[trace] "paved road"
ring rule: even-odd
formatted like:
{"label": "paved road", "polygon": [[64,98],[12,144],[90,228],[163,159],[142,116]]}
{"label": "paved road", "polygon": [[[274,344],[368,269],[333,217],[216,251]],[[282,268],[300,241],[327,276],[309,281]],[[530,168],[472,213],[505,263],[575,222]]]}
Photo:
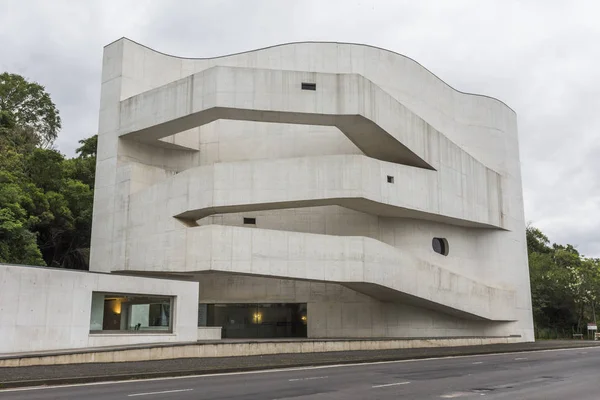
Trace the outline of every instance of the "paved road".
{"label": "paved road", "polygon": [[302,368],[149,380],[0,391],[0,400],[17,400],[84,399],[89,400],[114,399],[174,400],[227,399],[295,399],[415,399],[472,399],[484,397],[488,399],[560,399],[597,400],[600,396],[600,347],[585,349],[572,349],[552,351],[458,357],[452,358],[384,362],[368,364]]}

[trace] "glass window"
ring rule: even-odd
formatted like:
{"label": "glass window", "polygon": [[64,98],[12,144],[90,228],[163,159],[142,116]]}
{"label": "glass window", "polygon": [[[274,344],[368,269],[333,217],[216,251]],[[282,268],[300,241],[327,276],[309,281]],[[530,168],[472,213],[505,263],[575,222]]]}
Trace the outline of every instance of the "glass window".
{"label": "glass window", "polygon": [[271,303],[259,304],[245,303],[241,304],[201,304],[199,308],[205,312],[205,316],[199,320],[199,324],[222,327],[222,338],[266,338],[289,337],[307,337],[307,308],[306,303]]}
{"label": "glass window", "polygon": [[163,333],[172,332],[172,321],[173,297],[148,295],[128,294],[117,294],[93,292],[90,326],[90,331],[94,333],[108,332],[113,333],[121,332],[128,333],[138,333],[159,332]]}

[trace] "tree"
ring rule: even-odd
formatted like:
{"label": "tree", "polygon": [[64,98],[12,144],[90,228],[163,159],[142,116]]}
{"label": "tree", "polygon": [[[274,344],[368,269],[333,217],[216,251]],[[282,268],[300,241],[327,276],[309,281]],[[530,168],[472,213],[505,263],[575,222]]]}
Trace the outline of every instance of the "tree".
{"label": "tree", "polygon": [[0,76],[0,262],[84,269],[88,267],[97,139],[95,135],[80,141],[81,146],[77,150],[77,157],[68,159],[58,151],[49,148],[60,130],[61,122],[58,111],[44,87],[34,82],[30,82],[18,75],[3,72]]}
{"label": "tree", "polygon": [[[88,269],[92,214],[93,210],[93,192],[95,169],[97,135],[78,141],[82,146],[77,149],[78,157],[67,159],[53,150],[36,149],[28,160],[29,171],[36,171],[37,177],[31,174],[30,179],[35,182],[37,186],[44,189],[53,218],[50,222],[36,226],[38,234],[38,243],[44,259],[48,266],[52,266],[79,269]],[[37,172],[42,164],[50,168],[51,172]]]}
{"label": "tree", "polygon": [[32,136],[36,139],[36,144],[44,148],[50,147],[56,138],[61,127],[61,119],[58,111],[44,87],[34,82],[29,82],[20,75],[5,72],[0,75],[0,118],[3,124],[12,125],[18,127],[19,135]]}
{"label": "tree", "polygon": [[32,208],[34,203],[27,193],[23,191],[19,185],[12,181],[11,177],[3,171],[0,171],[0,262],[9,263],[19,263],[35,265],[45,265],[41,254],[36,242],[36,235],[30,231],[30,227],[34,221],[28,215],[27,208]]}
{"label": "tree", "polygon": [[598,296],[600,292],[600,262],[596,259],[585,258],[571,245],[550,244],[548,238],[538,229],[528,225],[526,232],[528,251],[534,321],[538,336],[546,337],[548,332],[555,332],[550,336],[569,336],[573,331],[583,333],[587,321],[596,321],[596,307]]}
{"label": "tree", "polygon": [[27,157],[25,161],[25,172],[30,180],[37,186],[46,191],[59,191],[62,183],[63,175],[63,168],[64,156],[58,151],[51,149],[47,149],[35,148]]}
{"label": "tree", "polygon": [[97,134],[90,137],[79,141],[81,145],[76,151],[79,155],[77,157],[67,160],[63,164],[64,176],[73,179],[79,180],[87,184],[92,188],[94,187],[97,146]]}
{"label": "tree", "polygon": [[33,134],[31,130],[20,127],[16,125],[14,116],[9,112],[0,110],[0,152],[2,152],[17,149],[22,149],[27,152],[32,150],[36,145],[38,141],[37,137]]}
{"label": "tree", "polygon": [[97,134],[88,138],[80,140],[77,142],[82,145],[78,148],[76,150],[79,156],[79,158],[83,158],[96,157],[97,153],[97,146],[98,136]]}
{"label": "tree", "polygon": [[0,153],[0,243],[0,262],[11,263],[21,263],[81,269],[87,269],[88,265],[93,204],[93,192],[95,165],[95,151],[91,148],[86,156],[67,159],[56,150],[36,148],[29,150],[27,146],[17,148],[13,144],[5,146],[5,151]]}
{"label": "tree", "polygon": [[538,229],[530,225],[526,226],[526,237],[528,252],[530,253],[534,252],[539,253],[549,253],[551,250],[549,239]]}

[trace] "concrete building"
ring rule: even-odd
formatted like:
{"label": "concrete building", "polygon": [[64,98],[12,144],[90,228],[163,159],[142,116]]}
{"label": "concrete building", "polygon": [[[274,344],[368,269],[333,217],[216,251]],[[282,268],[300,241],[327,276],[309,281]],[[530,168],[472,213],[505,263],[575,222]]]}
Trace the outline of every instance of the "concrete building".
{"label": "concrete building", "polygon": [[495,98],[458,92],[411,58],[371,46],[337,43],[292,43],[233,55],[203,59],[181,58],[163,54],[123,38],[105,47],[103,68],[90,274],[63,272],[76,289],[80,279],[104,282],[85,286],[77,321],[81,334],[63,346],[194,340],[200,338],[305,337],[312,338],[419,338],[480,337],[532,341],[533,331],[516,118],[514,111]]}
{"label": "concrete building", "polygon": [[200,324],[223,326],[223,336],[394,337],[491,336],[519,335],[524,341],[533,339],[516,116],[507,105],[490,97],[460,93],[413,60],[389,51],[364,45],[333,43],[294,43],[205,60],[168,56],[123,38],[107,46],[104,55],[91,268],[96,271],[180,278],[199,282]]}

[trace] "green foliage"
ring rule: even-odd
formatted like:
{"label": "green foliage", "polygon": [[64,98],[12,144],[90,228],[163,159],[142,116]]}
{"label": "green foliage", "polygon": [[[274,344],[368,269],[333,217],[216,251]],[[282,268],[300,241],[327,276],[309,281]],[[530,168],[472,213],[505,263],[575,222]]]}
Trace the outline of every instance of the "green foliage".
{"label": "green foliage", "polygon": [[48,147],[54,142],[61,127],[61,121],[58,110],[43,86],[33,82],[29,82],[20,75],[5,72],[0,75],[0,124],[5,125],[16,125],[22,132],[34,137],[39,145],[44,148]]}
{"label": "green foliage", "polygon": [[18,149],[4,143],[10,150],[0,153],[0,207],[2,214],[0,224],[0,262],[17,263],[86,269],[90,242],[95,158],[92,154],[84,158],[65,159],[63,155],[54,150],[35,148],[28,152],[23,148]]}
{"label": "green foliage", "polygon": [[58,151],[46,148],[55,138],[60,128],[60,119],[52,101],[41,85],[29,82],[17,75],[2,73],[0,77],[0,262],[84,269],[88,268],[97,138],[96,135],[81,141],[75,158],[67,159]]}
{"label": "green foliage", "polygon": [[75,150],[78,154],[79,158],[95,158],[97,151],[97,144],[98,136],[94,135],[90,137],[79,141],[81,146]]}
{"label": "green foliage", "polygon": [[19,217],[14,215],[11,210],[4,208],[0,208],[0,262],[7,263],[25,264],[34,265],[45,265],[36,242],[36,236],[24,226]]}
{"label": "green foliage", "polygon": [[600,289],[600,260],[583,257],[571,244],[566,246],[555,244],[551,245],[548,239],[541,231],[536,228],[529,226],[526,231],[529,260],[533,313],[537,336],[541,338],[569,337],[574,333],[584,333],[587,322],[596,321],[596,306]]}
{"label": "green foliage", "polygon": [[36,148],[28,156],[25,162],[26,166],[25,172],[30,180],[37,186],[46,191],[58,191],[62,183],[63,173],[63,166],[64,156],[55,150],[51,150]]}

